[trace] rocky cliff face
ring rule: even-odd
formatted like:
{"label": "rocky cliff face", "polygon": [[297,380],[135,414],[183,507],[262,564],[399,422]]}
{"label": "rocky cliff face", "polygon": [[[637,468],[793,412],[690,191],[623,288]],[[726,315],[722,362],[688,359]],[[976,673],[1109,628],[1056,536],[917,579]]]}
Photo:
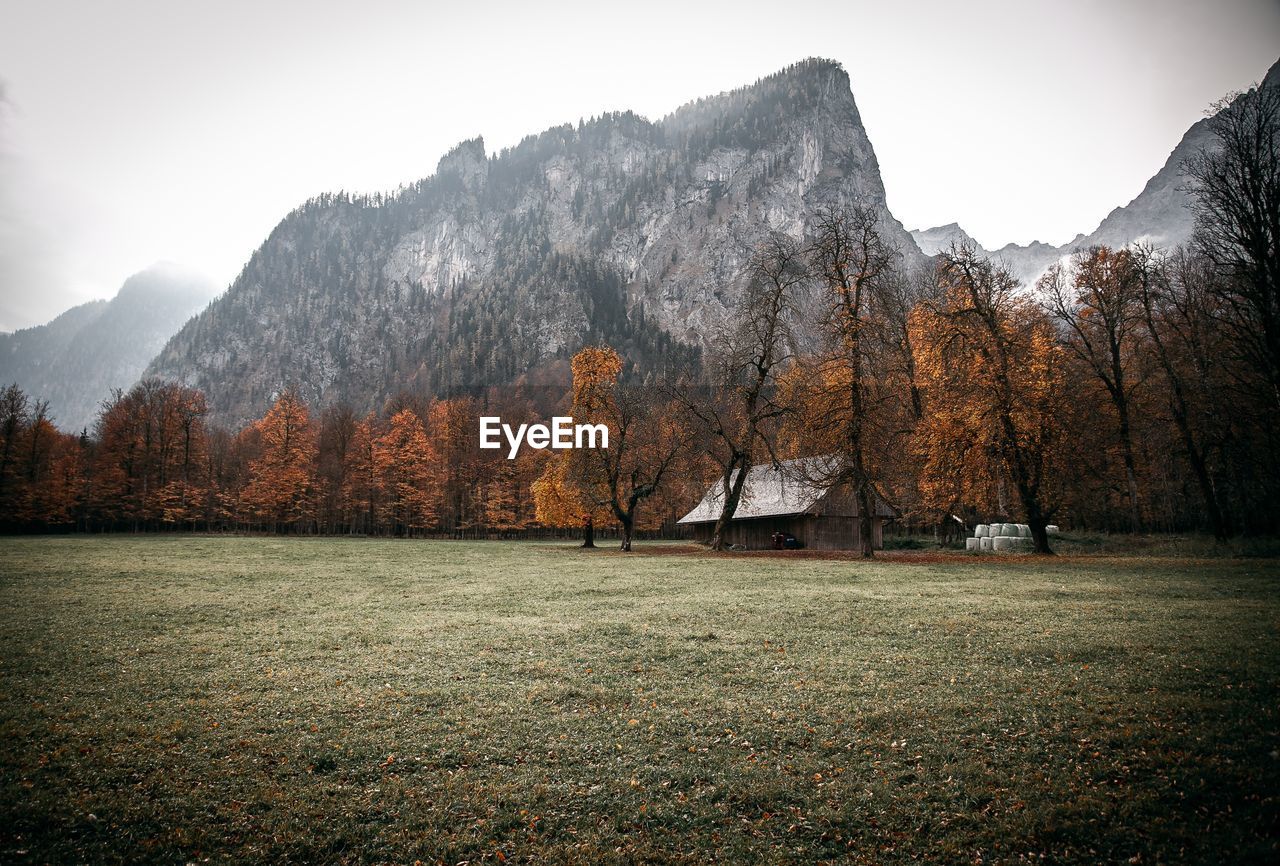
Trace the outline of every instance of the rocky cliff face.
{"label": "rocky cliff face", "polygon": [[47,324],[0,335],[0,383],[18,383],[32,398],[47,399],[54,422],[63,430],[78,431],[93,424],[102,401],[108,398],[113,388],[130,388],[171,335],[214,297],[217,288],[205,278],[171,264],[159,264],[129,278],[111,301],[93,301],[73,308]]}
{"label": "rocky cliff face", "polygon": [[490,158],[480,139],[462,143],[440,160],[436,173],[391,197],[322,196],[291,213],[272,233],[224,296],[172,338],[148,371],[204,389],[217,420],[237,425],[260,415],[278,389],[291,384],[317,405],[340,399],[369,410],[402,388],[433,392],[516,380],[525,372],[593,341],[608,339],[649,371],[693,355],[732,313],[748,255],[765,231],[780,230],[800,238],[817,207],[828,202],[865,202],[879,210],[886,233],[912,259],[920,255],[912,239],[888,212],[875,153],[864,131],[846,73],[835,63],[812,59],[744,88],[688,104],[656,123],[626,112],[550,129]]}

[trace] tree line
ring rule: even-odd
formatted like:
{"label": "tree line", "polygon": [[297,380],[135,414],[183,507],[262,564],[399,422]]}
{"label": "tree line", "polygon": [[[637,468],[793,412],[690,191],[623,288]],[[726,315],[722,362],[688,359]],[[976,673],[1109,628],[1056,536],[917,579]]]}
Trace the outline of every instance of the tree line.
{"label": "tree line", "polygon": [[[871,555],[871,516],[885,503],[907,524],[955,526],[1002,518],[1030,524],[1037,552],[1050,553],[1048,523],[1121,532],[1207,530],[1219,538],[1280,529],[1280,158],[1280,96],[1272,88],[1251,90],[1224,104],[1210,122],[1215,143],[1185,165],[1197,220],[1193,241],[1175,249],[1092,247],[1056,264],[1028,292],[1002,266],[968,246],[954,246],[922,267],[909,267],[870,207],[836,202],[817,210],[802,239],[773,233],[751,252],[737,309],[702,358],[668,366],[658,378],[603,342],[578,351],[563,378],[539,389],[513,387],[431,400],[403,393],[372,414],[333,404],[316,413],[295,391],[283,390],[263,418],[236,433],[208,424],[204,395],[178,384],[149,379],[105,402],[93,431],[71,436],[52,425],[46,405],[11,385],[0,396],[0,519],[6,529],[213,529],[402,535],[523,532],[532,528],[575,526],[587,518],[617,526],[626,550],[637,531],[668,527],[714,483],[722,494],[714,546],[746,494],[746,470],[759,463],[820,454],[834,459],[807,462],[814,485],[850,484],[858,501],[865,555]],[[509,423],[545,421],[554,413],[610,427],[609,449],[522,451],[516,459],[478,448],[478,417],[497,414]]]}

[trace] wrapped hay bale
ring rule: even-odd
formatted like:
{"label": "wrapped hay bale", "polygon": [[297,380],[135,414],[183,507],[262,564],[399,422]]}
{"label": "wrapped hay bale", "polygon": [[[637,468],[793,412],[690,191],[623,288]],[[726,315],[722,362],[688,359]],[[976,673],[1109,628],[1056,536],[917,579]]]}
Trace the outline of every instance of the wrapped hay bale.
{"label": "wrapped hay bale", "polygon": [[1047,525],[1046,530],[1047,534],[1052,535],[1058,535],[1060,532],[1060,528],[1056,525]]}
{"label": "wrapped hay bale", "polygon": [[991,527],[986,524],[979,524],[975,527],[974,536],[976,538],[988,537],[990,534]]}
{"label": "wrapped hay bale", "polygon": [[989,551],[993,550],[993,545],[994,539],[991,537],[985,537],[978,539],[980,543],[979,548],[982,551]]}
{"label": "wrapped hay bale", "polygon": [[966,538],[966,551],[973,551],[980,550],[980,543],[982,539],[978,537],[974,537],[970,538]]}
{"label": "wrapped hay bale", "polygon": [[1008,552],[1014,550],[1018,541],[1012,537],[1004,536],[993,538],[993,550],[1000,552]]}
{"label": "wrapped hay bale", "polygon": [[1013,538],[1018,537],[1017,527],[1016,524],[1009,523],[1001,524],[1001,529],[1000,536],[1004,537]]}
{"label": "wrapped hay bale", "polygon": [[1017,524],[1019,536],[1022,538],[1031,538],[1032,536],[1029,525],[1025,524]]}

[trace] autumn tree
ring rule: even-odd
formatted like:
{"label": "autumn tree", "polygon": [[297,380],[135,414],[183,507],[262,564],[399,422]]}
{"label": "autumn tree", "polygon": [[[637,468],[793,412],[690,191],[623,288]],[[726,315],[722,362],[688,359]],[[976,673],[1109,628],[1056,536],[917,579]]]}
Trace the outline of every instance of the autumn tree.
{"label": "autumn tree", "polygon": [[380,484],[375,455],[377,442],[380,436],[378,420],[374,413],[370,413],[354,424],[350,439],[344,451],[341,494],[342,508],[351,531],[369,534],[375,533],[377,526],[377,513],[380,503]]}
{"label": "autumn tree", "polygon": [[588,515],[594,522],[603,522],[613,519],[612,510],[605,504],[598,503],[584,491],[573,474],[577,467],[562,453],[546,461],[543,470],[531,486],[537,522],[547,526],[564,528],[578,526]]}
{"label": "autumn tree", "polygon": [[350,516],[344,507],[343,494],[346,478],[347,458],[353,439],[358,421],[350,406],[342,403],[327,406],[321,414],[317,442],[317,464],[316,475],[318,492],[318,517],[323,532],[340,532],[347,527]]}
{"label": "autumn tree", "polygon": [[207,413],[207,404],[203,392],[173,385],[163,391],[165,425],[174,427],[175,443],[162,460],[172,465],[165,473],[159,494],[162,520],[169,524],[195,524],[206,513],[207,489],[200,471],[206,440],[203,418]]}
{"label": "autumn tree", "polygon": [[484,475],[485,458],[479,448],[478,431],[479,405],[473,396],[434,399],[428,406],[424,420],[427,433],[434,445],[442,474],[440,480],[442,486],[441,521],[443,527],[459,535],[482,521],[476,495]]}
{"label": "autumn tree", "polygon": [[260,454],[249,465],[250,479],[243,492],[243,503],[253,516],[277,529],[286,526],[299,526],[312,517],[315,449],[315,433],[307,407],[295,390],[287,389],[280,394],[267,414],[253,426],[260,438]]}
{"label": "autumn tree", "polygon": [[888,437],[885,409],[890,403],[887,389],[900,384],[883,377],[877,367],[878,348],[883,343],[883,296],[896,279],[900,253],[885,239],[874,208],[857,205],[846,208],[826,208],[818,212],[813,238],[807,250],[810,269],[818,284],[822,313],[821,326],[825,340],[821,352],[798,363],[787,378],[788,401],[799,408],[791,428],[802,452],[837,456],[835,460],[810,461],[807,466],[822,476],[806,479],[825,486],[848,483],[852,487],[859,514],[860,553],[867,558],[874,556],[873,520],[878,501],[876,452]]}
{"label": "autumn tree", "polygon": [[95,426],[97,445],[91,466],[92,480],[90,487],[91,508],[98,518],[111,522],[129,521],[136,527],[186,521],[199,514],[203,494],[197,483],[205,434],[202,420],[207,408],[202,393],[175,383],[149,377],[126,392],[117,389],[105,403]]}
{"label": "autumn tree", "polygon": [[917,434],[917,447],[926,457],[921,480],[923,496],[945,509],[966,497],[990,499],[990,491],[1006,477],[1017,494],[1038,554],[1051,554],[1046,528],[1055,511],[1070,468],[1064,423],[1069,421],[1061,349],[1049,318],[1037,304],[1017,294],[1018,281],[969,246],[960,246],[939,256],[937,275],[943,299],[922,304],[912,318],[913,341],[924,388],[925,414]]}
{"label": "autumn tree", "polygon": [[593,508],[605,507],[620,526],[622,550],[630,552],[640,504],[657,494],[687,440],[678,406],[660,396],[656,388],[627,384],[622,380],[623,361],[616,351],[607,347],[586,347],[572,359],[573,383],[573,416],[578,423],[604,424],[609,430],[608,447],[584,448],[562,451],[550,460],[551,465],[564,460],[563,476],[580,497]]}
{"label": "autumn tree", "polygon": [[242,456],[236,449],[237,437],[222,427],[210,427],[206,432],[206,440],[203,458],[200,470],[204,488],[203,492],[204,500],[201,518],[207,527],[232,525],[240,512],[238,492],[243,485],[243,476],[248,471]]}
{"label": "autumn tree", "polygon": [[47,446],[39,451],[32,475],[33,480],[29,502],[29,516],[35,525],[49,528],[75,525],[81,513],[85,497],[84,483],[86,460],[86,444],[80,436],[61,432],[49,424],[44,436]]}
{"label": "autumn tree", "polygon": [[442,491],[439,457],[428,438],[421,419],[410,409],[402,409],[390,419],[386,432],[375,441],[373,451],[374,468],[385,496],[383,508],[394,534],[410,534],[435,526],[439,520]]}

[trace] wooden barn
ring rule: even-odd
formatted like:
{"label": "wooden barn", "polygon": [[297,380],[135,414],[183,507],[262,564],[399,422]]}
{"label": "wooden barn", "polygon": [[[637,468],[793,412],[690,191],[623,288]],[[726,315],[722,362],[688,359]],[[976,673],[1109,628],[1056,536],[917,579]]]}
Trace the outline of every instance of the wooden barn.
{"label": "wooden barn", "polygon": [[[774,533],[792,534],[802,548],[826,550],[857,550],[861,540],[858,504],[851,485],[843,483],[826,488],[814,482],[831,463],[831,459],[818,457],[784,461],[775,467],[772,463],[753,466],[749,471],[738,507],[726,532],[725,543],[748,549],[768,549],[774,546]],[[679,520],[679,524],[692,526],[695,540],[706,543],[711,541],[723,497],[721,481],[716,480],[696,507]],[[873,547],[883,547],[883,527],[885,520],[896,516],[891,508],[877,498],[877,509],[872,521]]]}

